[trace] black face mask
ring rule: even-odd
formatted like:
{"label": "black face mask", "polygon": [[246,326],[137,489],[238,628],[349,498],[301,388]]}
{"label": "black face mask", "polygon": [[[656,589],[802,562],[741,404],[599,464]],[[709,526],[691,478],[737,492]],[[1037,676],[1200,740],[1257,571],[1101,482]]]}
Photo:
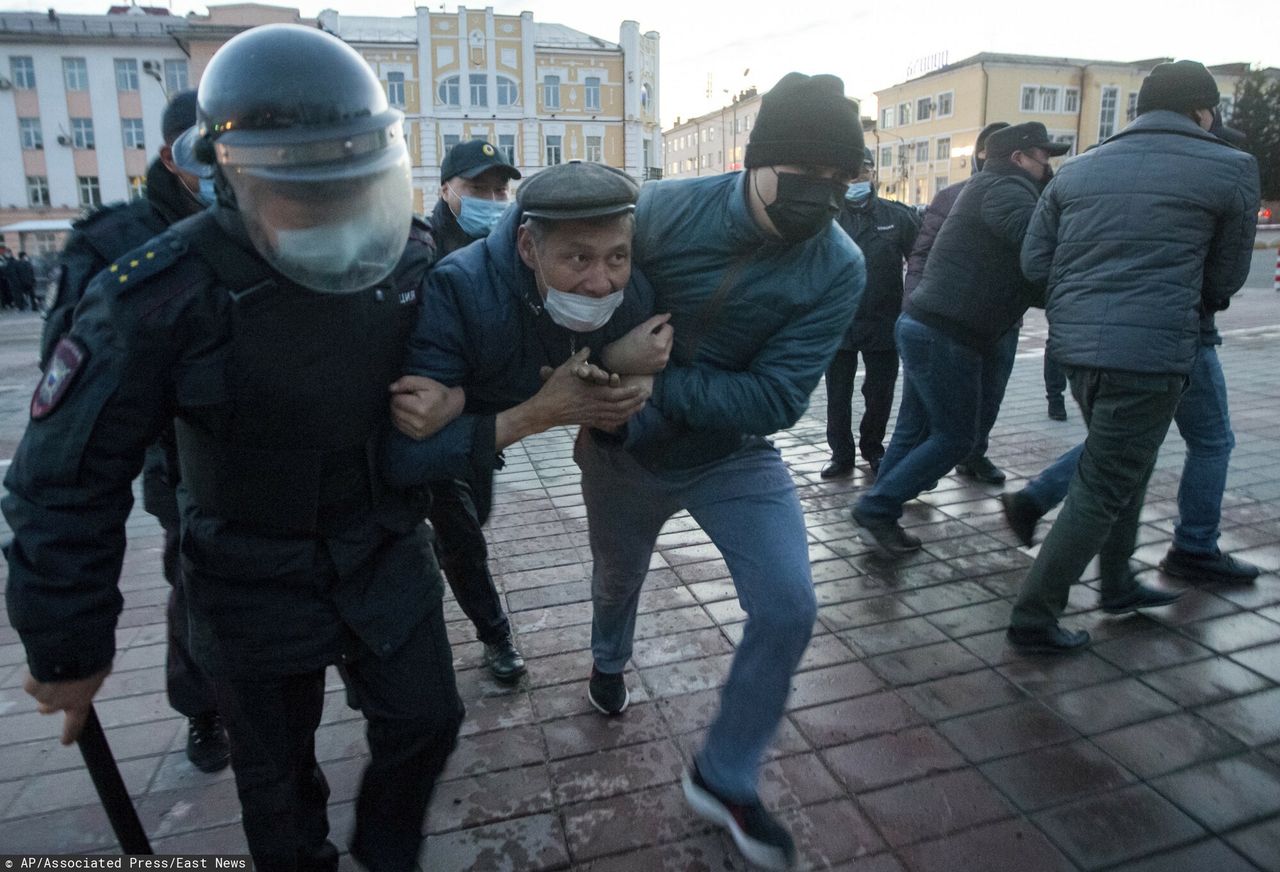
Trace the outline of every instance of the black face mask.
{"label": "black face mask", "polygon": [[1213,121],[1207,132],[1222,139],[1224,124],[1220,108],[1216,107],[1212,110]]}
{"label": "black face mask", "polygon": [[774,202],[765,207],[766,214],[783,240],[789,244],[799,243],[815,235],[826,227],[838,213],[846,186],[830,179],[823,179],[795,173],[776,172],[777,184]]}

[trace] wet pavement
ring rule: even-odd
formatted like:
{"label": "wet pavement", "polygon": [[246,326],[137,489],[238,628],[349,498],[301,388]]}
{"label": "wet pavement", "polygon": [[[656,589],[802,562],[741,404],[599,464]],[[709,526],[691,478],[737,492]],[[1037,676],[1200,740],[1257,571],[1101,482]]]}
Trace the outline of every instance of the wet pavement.
{"label": "wet pavement", "polygon": [[[866,479],[823,482],[817,474],[827,459],[822,387],[799,425],[775,439],[794,475],[806,514],[820,615],[761,783],[763,801],[780,812],[801,846],[802,867],[880,872],[1094,870],[1280,870],[1280,377],[1276,298],[1254,290],[1268,316],[1230,327],[1222,354],[1237,441],[1223,510],[1223,548],[1267,570],[1254,586],[1194,585],[1176,605],[1125,619],[1104,616],[1090,583],[1075,587],[1066,624],[1094,634],[1092,649],[1068,660],[1019,656],[1003,640],[1010,603],[1032,558],[1004,525],[996,488],[950,477],[908,507],[904,522],[924,540],[924,550],[894,567],[875,560],[854,532],[845,510]],[[585,520],[568,430],[540,435],[509,451],[489,532],[492,564],[529,666],[529,677],[515,690],[496,685],[480,667],[481,649],[455,603],[445,605],[460,687],[469,709],[462,737],[432,804],[421,868],[435,872],[470,869],[734,870],[748,867],[726,838],[690,814],[680,794],[679,773],[712,716],[744,618],[722,560],[690,518],[677,515],[664,528],[641,602],[634,661],[626,672],[634,703],[620,718],[603,719],[586,702],[590,611]],[[243,852],[232,776],[200,774],[184,758],[185,724],[168,708],[163,691],[165,583],[160,572],[160,529],[138,509],[130,522],[117,660],[97,708],[157,852]],[[115,843],[76,752],[57,745],[60,719],[39,716],[22,690],[24,652],[7,622],[0,624],[0,852],[111,852]],[[1083,436],[1078,409],[1063,424],[1047,420],[1040,373],[1043,321],[1031,315],[989,455],[1017,485]],[[345,850],[365,747],[361,722],[332,672],[317,748],[330,783],[334,840]],[[1183,448],[1175,430],[1166,442],[1148,496],[1136,556],[1156,584],[1184,586],[1153,569],[1170,541]]]}

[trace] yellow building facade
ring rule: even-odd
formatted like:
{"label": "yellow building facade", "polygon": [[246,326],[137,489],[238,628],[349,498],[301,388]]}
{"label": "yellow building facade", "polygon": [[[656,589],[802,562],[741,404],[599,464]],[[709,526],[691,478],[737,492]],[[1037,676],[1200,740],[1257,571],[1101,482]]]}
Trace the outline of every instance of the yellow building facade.
{"label": "yellow building facade", "polygon": [[406,113],[406,137],[413,159],[415,206],[419,212],[430,211],[439,194],[441,163],[451,148],[470,139],[484,139],[498,148],[527,176],[544,167],[572,160],[595,161],[621,168],[639,180],[655,175],[661,144],[658,110],[659,35],[653,32],[641,34],[635,21],[622,22],[616,44],[561,25],[536,22],[532,14],[498,15],[491,9],[471,10],[460,7],[455,13],[419,8],[415,15],[398,18],[347,16],[329,10],[320,14],[318,25],[348,42],[364,56],[386,86],[392,102]]}
{"label": "yellow building facade", "polygon": [[[1072,144],[1071,156],[1119,131],[1136,117],[1137,95],[1143,79],[1163,58],[1125,62],[982,53],[876,92],[878,112],[867,134],[867,142],[876,154],[879,191],[885,197],[913,205],[927,204],[941,188],[969,177],[976,135],[989,123],[1003,121],[1013,124],[1037,121],[1043,123],[1054,140]],[[1247,71],[1247,64],[1229,64],[1210,67],[1222,94],[1224,115],[1229,117],[1236,83]]]}

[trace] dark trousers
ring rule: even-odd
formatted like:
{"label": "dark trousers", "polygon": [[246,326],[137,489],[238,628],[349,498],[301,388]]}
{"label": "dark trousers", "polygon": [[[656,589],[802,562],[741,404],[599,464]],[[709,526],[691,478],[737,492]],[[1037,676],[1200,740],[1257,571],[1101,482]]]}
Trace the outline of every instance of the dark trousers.
{"label": "dark trousers", "polygon": [[1046,349],[1043,360],[1043,377],[1045,385],[1047,399],[1062,398],[1067,385],[1066,375],[1062,368],[1056,363]]}
{"label": "dark trousers", "polygon": [[835,462],[851,462],[856,454],[852,429],[852,399],[858,364],[858,354],[862,355],[866,370],[862,388],[864,411],[860,424],[858,445],[862,457],[867,460],[877,460],[885,455],[884,438],[891,411],[899,369],[899,358],[896,350],[841,349],[836,354],[826,373],[827,397],[827,440]]}
{"label": "dark trousers", "polygon": [[186,599],[181,577],[181,566],[178,558],[179,538],[178,531],[165,528],[164,538],[163,567],[165,577],[172,587],[167,604],[166,689],[171,708],[189,718],[216,712],[217,706],[214,685],[203,669],[197,664],[190,653]]}
{"label": "dark trousers", "polygon": [[[351,638],[352,655],[344,658],[349,689],[357,696],[367,724],[370,759],[364,773],[356,804],[356,826],[351,855],[369,870],[413,870],[420,850],[426,809],[435,783],[454,746],[464,711],[455,685],[442,611],[438,601],[400,649],[384,658],[375,655]],[[338,867],[338,852],[328,838],[327,803],[330,790],[315,757],[315,735],[324,706],[324,671],[317,670],[295,675],[258,679],[216,678],[218,704],[227,726],[245,833],[256,868],[265,872],[334,872]]]}
{"label": "dark trousers", "polygon": [[984,356],[980,380],[981,395],[977,433],[973,448],[963,462],[968,463],[985,456],[989,446],[989,436],[997,420],[1015,360],[1020,326],[1020,321],[999,339],[990,353]]}
{"label": "dark trousers", "polygon": [[436,534],[436,553],[440,566],[459,605],[476,629],[477,638],[484,644],[493,644],[510,636],[510,627],[488,565],[487,546],[471,489],[465,482],[454,480],[432,482],[430,487],[432,502],[429,519]]}
{"label": "dark trousers", "polygon": [[1028,574],[1012,614],[1011,625],[1025,628],[1053,626],[1066,607],[1070,586],[1077,581],[1095,554],[1100,556],[1101,595],[1105,599],[1122,598],[1136,583],[1129,569],[1148,480],[1188,379],[1181,375],[1132,373],[1110,370],[1068,368],[1066,374],[1089,431],[1064,504]]}

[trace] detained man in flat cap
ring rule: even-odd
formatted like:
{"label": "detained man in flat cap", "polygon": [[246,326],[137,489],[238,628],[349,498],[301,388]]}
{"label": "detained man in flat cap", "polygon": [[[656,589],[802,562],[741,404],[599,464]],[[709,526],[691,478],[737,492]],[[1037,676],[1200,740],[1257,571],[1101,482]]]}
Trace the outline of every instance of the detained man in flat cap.
{"label": "detained man in flat cap", "polygon": [[383,456],[384,477],[397,488],[419,487],[446,477],[471,481],[478,500],[489,501],[494,470],[502,466],[501,451],[522,438],[556,426],[581,425],[615,431],[644,404],[650,389],[646,379],[665,365],[673,337],[665,317],[654,316],[652,287],[631,265],[637,185],[627,174],[602,164],[573,162],[543,169],[520,186],[515,204],[484,239],[457,252],[432,269],[425,289],[420,319],[411,337],[403,377],[394,386],[393,417],[399,430],[388,437]]}
{"label": "detained man in flat cap", "polygon": [[1197,442],[1217,443],[1214,462],[1181,486],[1198,490],[1204,502],[1190,519],[1182,516],[1165,571],[1192,578],[1219,575],[1246,581],[1250,569],[1225,559],[1217,549],[1217,518],[1231,440],[1221,370],[1214,350],[1212,314],[1226,308],[1249,274],[1259,198],[1259,170],[1252,155],[1232,149],[1211,133],[1220,96],[1213,74],[1194,60],[1157,65],[1140,87],[1136,120],[1119,133],[1065,165],[1036,208],[1021,254],[1021,267],[1030,280],[1048,283],[1046,312],[1051,352],[1065,371],[1089,431],[1063,507],[1032,566],[1012,613],[1008,640],[1024,651],[1066,653],[1087,645],[1090,634],[1058,625],[1071,589],[1095,554],[1099,556],[1100,606],[1104,612],[1119,614],[1171,603],[1179,594],[1139,583],[1130,565],[1148,481],[1171,421],[1190,392],[1215,432]]}
{"label": "detained man in flat cap", "polygon": [[627,426],[623,442],[592,430],[580,432],[574,455],[581,468],[593,561],[593,665],[589,699],[604,714],[620,714],[630,701],[623,673],[632,651],[638,600],[657,535],[667,519],[684,508],[702,526],[728,565],[747,619],[715,720],[683,783],[694,812],[727,828],[748,860],[765,868],[786,869],[796,857],[791,836],[760,802],[757,789],[761,761],[783,715],[791,679],[808,643],[816,613],[803,514],[788,470],[766,437],[797,422],[856,312],[865,282],[864,257],[835,222],[849,182],[860,173],[864,146],[857,105],[846,98],[840,78],[791,73],[765,96],[745,154],[746,172],[646,184],[637,205],[636,262],[654,285],[657,312],[670,313],[676,341],[669,365],[653,377],[650,402]]}

